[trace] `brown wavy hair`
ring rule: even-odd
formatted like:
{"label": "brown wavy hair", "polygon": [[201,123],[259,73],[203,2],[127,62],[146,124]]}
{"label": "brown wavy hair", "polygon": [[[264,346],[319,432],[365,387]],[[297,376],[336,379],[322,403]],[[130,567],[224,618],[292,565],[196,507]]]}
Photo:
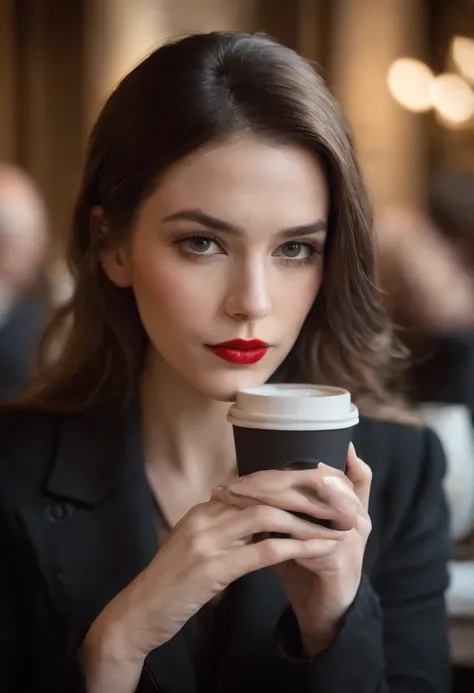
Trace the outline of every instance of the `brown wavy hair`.
{"label": "brown wavy hair", "polygon": [[[160,177],[171,165],[203,147],[243,130],[273,141],[303,146],[323,164],[331,194],[325,269],[321,290],[291,353],[274,376],[274,380],[327,383],[348,388],[364,411],[379,412],[393,408],[392,384],[395,351],[392,330],[375,283],[371,208],[346,122],[323,80],[303,57],[263,35],[217,32],[188,36],[158,48],[122,80],[107,101],[91,134],[83,177],[75,208],[67,256],[76,288],[70,301],[56,312],[42,339],[42,367],[22,402],[61,411],[119,407],[133,395],[140,380],[148,340],[139,318],[132,290],[115,287],[104,274],[99,258],[103,246],[132,234],[138,208],[159,183]],[[91,229],[91,209],[98,204],[104,209],[107,233]],[[46,357],[61,335],[65,335],[58,357],[52,361]]]}

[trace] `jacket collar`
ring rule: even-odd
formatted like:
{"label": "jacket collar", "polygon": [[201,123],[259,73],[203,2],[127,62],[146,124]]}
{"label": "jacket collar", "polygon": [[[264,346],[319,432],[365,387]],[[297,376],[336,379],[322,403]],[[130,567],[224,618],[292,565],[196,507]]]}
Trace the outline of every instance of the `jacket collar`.
{"label": "jacket collar", "polygon": [[138,407],[134,404],[118,413],[110,414],[82,414],[59,416],[55,433],[55,444],[50,470],[45,486],[46,493],[60,498],[92,507],[96,506],[113,493],[126,479],[129,475],[143,467]]}

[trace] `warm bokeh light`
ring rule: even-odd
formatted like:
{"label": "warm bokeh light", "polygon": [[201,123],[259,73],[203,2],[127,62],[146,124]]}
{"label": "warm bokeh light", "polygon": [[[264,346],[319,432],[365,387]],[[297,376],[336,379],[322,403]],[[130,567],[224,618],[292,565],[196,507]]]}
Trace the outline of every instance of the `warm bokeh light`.
{"label": "warm bokeh light", "polygon": [[451,51],[453,60],[457,68],[464,78],[474,83],[474,39],[461,36],[455,36],[452,42]]}
{"label": "warm bokeh light", "polygon": [[428,111],[432,107],[431,94],[431,86],[433,82],[434,76],[429,67],[421,61],[410,58],[400,58],[393,63],[390,68],[388,73],[387,80],[390,91],[393,97],[404,107],[413,112],[420,113]]}
{"label": "warm bokeh light", "polygon": [[474,93],[467,82],[460,76],[456,74],[445,73],[438,76],[434,79],[431,88],[431,96],[433,105],[441,117],[447,124],[460,125],[470,120],[474,115]]}

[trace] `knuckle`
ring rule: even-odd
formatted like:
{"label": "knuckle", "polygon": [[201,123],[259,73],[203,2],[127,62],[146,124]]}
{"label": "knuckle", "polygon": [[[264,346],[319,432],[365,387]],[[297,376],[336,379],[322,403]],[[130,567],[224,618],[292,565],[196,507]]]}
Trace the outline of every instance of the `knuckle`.
{"label": "knuckle", "polygon": [[324,471],[324,476],[328,477],[330,476],[339,480],[344,483],[346,483],[350,481],[344,472],[338,469],[331,467],[327,467]]}
{"label": "knuckle", "polygon": [[263,562],[269,565],[278,563],[280,561],[281,553],[280,547],[277,539],[268,539],[263,541],[258,544],[260,554]]}
{"label": "knuckle", "polygon": [[190,555],[195,558],[199,559],[206,558],[212,555],[211,544],[208,537],[202,533],[192,533],[188,538],[188,550]]}
{"label": "knuckle", "polygon": [[187,519],[187,524],[190,531],[194,533],[198,533],[204,531],[209,525],[209,519],[206,512],[208,504],[200,504],[195,506],[194,506],[188,514]]}
{"label": "knuckle", "polygon": [[328,486],[333,489],[343,492],[350,492],[354,490],[354,483],[348,478],[344,472],[332,468],[330,471],[326,471],[315,481],[319,490],[327,490]]}

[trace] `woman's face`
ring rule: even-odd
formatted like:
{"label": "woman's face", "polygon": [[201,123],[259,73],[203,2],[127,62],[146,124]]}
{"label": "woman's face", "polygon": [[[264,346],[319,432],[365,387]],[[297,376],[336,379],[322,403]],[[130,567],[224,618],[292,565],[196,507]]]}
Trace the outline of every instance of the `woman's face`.
{"label": "woman's face", "polygon": [[[171,168],[161,180],[156,190],[142,205],[131,241],[125,251],[106,256],[103,266],[113,282],[133,288],[142,322],[149,337],[157,368],[171,368],[195,389],[215,400],[232,401],[238,389],[263,384],[283,361],[291,349],[320,288],[323,274],[323,257],[328,211],[328,190],[321,167],[309,153],[295,146],[275,144],[247,135],[241,135],[192,155]],[[269,348],[245,350],[253,344],[238,344],[238,349],[214,347],[234,340],[262,340]]]}

